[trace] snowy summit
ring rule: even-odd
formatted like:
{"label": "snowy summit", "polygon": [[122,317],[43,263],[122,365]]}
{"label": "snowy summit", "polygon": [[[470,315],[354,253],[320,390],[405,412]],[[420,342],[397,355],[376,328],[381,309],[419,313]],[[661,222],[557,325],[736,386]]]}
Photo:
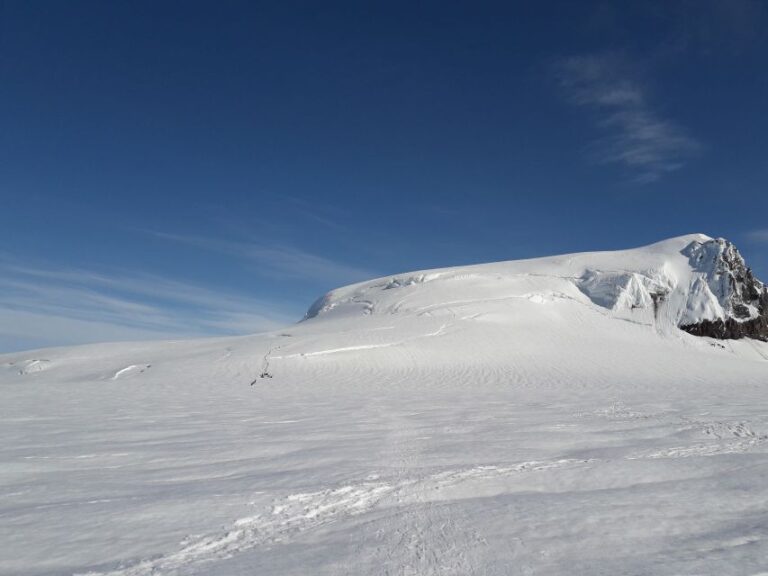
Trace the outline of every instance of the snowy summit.
{"label": "snowy summit", "polygon": [[429,315],[518,297],[534,302],[568,299],[588,305],[587,299],[597,306],[611,311],[613,316],[655,326],[659,333],[673,333],[676,327],[692,333],[722,338],[751,337],[768,340],[768,290],[763,283],[756,279],[733,244],[723,238],[713,239],[701,233],[671,239],[639,249],[615,252],[575,254],[557,257],[420,272],[358,284],[333,291],[321,298],[309,309],[306,318],[348,315],[361,311],[366,314]]}
{"label": "snowy summit", "polygon": [[311,305],[303,322],[274,333],[211,340],[108,344],[17,353],[0,357],[2,404],[0,574],[198,575],[501,574],[755,574],[768,569],[768,537],[763,520],[767,512],[768,417],[763,408],[768,377],[768,293],[730,241],[694,234],[624,251],[585,253],[400,274],[333,290]]}

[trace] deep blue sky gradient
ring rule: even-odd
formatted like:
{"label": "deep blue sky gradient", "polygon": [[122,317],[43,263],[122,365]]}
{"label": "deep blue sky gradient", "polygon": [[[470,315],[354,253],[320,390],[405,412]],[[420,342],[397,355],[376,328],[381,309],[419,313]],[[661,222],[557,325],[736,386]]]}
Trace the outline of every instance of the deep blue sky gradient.
{"label": "deep blue sky gradient", "polygon": [[575,251],[630,247],[693,231],[735,240],[760,277],[768,278],[768,113],[768,45],[766,4],[751,1],[713,2],[34,2],[0,1],[0,350],[111,339],[245,333],[297,319],[316,296],[338,285],[403,271]]}

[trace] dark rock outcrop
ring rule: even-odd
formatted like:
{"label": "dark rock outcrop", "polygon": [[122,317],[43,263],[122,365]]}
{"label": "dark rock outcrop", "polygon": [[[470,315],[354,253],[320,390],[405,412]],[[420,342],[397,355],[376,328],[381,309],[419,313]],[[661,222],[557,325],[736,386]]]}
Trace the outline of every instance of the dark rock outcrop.
{"label": "dark rock outcrop", "polygon": [[695,336],[704,336],[719,339],[731,339],[752,338],[768,342],[768,316],[762,316],[744,321],[739,321],[733,318],[729,318],[725,320],[719,319],[713,321],[705,320],[697,324],[680,326],[681,329]]}

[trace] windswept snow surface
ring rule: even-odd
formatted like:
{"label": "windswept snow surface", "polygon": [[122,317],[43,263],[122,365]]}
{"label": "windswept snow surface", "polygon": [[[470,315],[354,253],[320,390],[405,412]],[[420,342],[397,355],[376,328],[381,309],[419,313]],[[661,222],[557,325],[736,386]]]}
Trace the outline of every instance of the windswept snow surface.
{"label": "windswept snow surface", "polygon": [[681,320],[721,314],[683,250],[708,238],[696,235],[623,252],[583,254],[406,274],[335,290],[312,306],[305,322],[271,334],[214,340],[84,346],[0,356],[0,573],[7,575],[328,575],[687,574],[756,575],[768,571],[768,344],[753,340],[717,341],[695,337],[676,329]]}

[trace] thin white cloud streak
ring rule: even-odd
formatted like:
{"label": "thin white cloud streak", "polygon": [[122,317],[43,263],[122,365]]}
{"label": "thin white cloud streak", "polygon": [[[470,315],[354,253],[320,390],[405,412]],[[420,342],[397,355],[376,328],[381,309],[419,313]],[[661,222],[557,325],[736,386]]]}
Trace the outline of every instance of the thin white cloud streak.
{"label": "thin white cloud streak", "polygon": [[[198,286],[152,274],[138,273],[127,275],[98,273],[85,270],[69,270],[49,269],[20,266],[0,266],[0,269],[28,277],[42,278],[56,283],[60,286],[67,283],[84,286],[98,287],[167,302],[220,310],[265,310],[274,308],[274,303],[224,291]],[[121,305],[142,306],[142,304],[117,300]],[[106,298],[102,294],[98,298]]]}
{"label": "thin white cloud streak", "polygon": [[340,230],[344,227],[334,219],[346,215],[346,211],[339,208],[331,206],[326,203],[321,204],[313,203],[297,197],[285,194],[280,194],[277,199],[290,205],[292,211],[296,212],[304,218],[315,222],[332,229]]}
{"label": "thin white cloud streak", "polygon": [[[14,342],[32,343],[36,346],[104,341],[244,334],[280,328],[298,320],[301,311],[292,310],[286,305],[144,273],[109,272],[21,264],[8,256],[0,256],[0,345],[5,349],[18,349]],[[371,271],[338,262],[286,245],[264,246],[252,243],[228,241],[199,237],[150,232],[155,237],[223,254],[251,262],[262,276],[316,281],[333,286],[354,282],[376,276]]]}
{"label": "thin white cloud streak", "polygon": [[336,286],[360,281],[377,276],[375,272],[321,256],[287,245],[262,245],[254,243],[224,240],[197,236],[158,232],[148,232],[156,237],[224,254],[254,263],[262,274],[272,277],[311,280]]}
{"label": "thin white cloud streak", "polygon": [[23,310],[15,310],[0,305],[0,342],[3,352],[11,352],[28,348],[39,348],[43,347],[117,341],[130,341],[180,338],[177,332],[164,332],[153,329],[144,329],[116,324],[106,321],[80,319],[43,312],[39,313]]}
{"label": "thin white cloud streak", "polygon": [[747,233],[746,236],[748,240],[755,243],[768,244],[768,228],[762,229],[753,230]]}
{"label": "thin white cloud streak", "polygon": [[252,333],[278,328],[298,320],[296,312],[292,313],[281,306],[242,295],[189,284],[154,275],[105,274],[90,271],[22,266],[0,262],[0,340],[14,348],[13,341],[32,342],[36,345],[69,344],[101,341],[188,337]]}
{"label": "thin white cloud streak", "polygon": [[642,183],[652,182],[682,167],[687,160],[701,152],[703,146],[673,121],[661,117],[649,104],[646,91],[627,71],[626,62],[614,56],[589,55],[566,58],[558,63],[557,70],[559,80],[572,102],[579,106],[591,109],[596,113],[598,125],[605,135],[596,142],[594,157],[598,163],[614,163],[623,165],[635,174],[635,181]]}

